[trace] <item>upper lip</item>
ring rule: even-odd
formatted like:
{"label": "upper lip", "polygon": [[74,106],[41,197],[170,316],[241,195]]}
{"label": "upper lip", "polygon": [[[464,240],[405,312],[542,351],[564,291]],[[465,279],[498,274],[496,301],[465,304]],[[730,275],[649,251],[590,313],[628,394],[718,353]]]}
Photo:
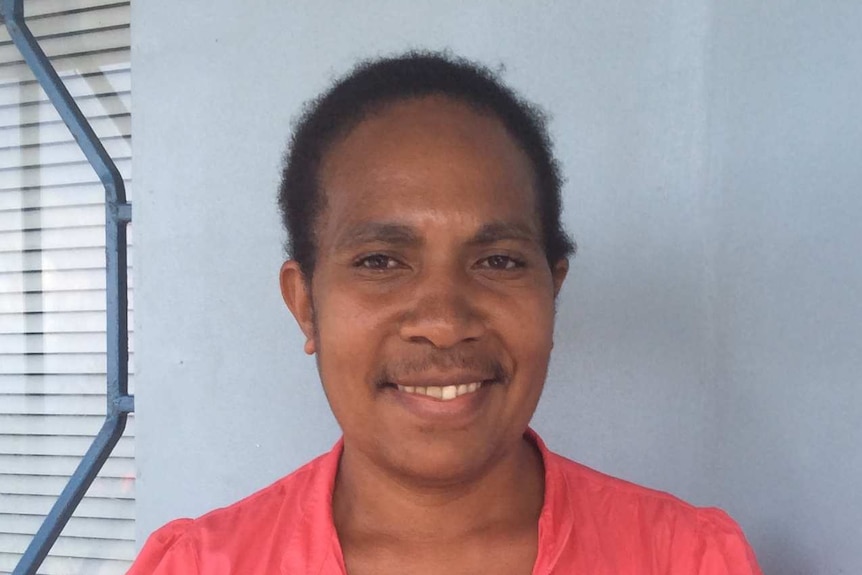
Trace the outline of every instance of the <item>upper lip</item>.
{"label": "upper lip", "polygon": [[464,385],[479,382],[484,382],[496,378],[493,374],[474,372],[462,372],[453,373],[419,373],[404,377],[399,377],[389,383],[406,386],[417,387],[440,387]]}

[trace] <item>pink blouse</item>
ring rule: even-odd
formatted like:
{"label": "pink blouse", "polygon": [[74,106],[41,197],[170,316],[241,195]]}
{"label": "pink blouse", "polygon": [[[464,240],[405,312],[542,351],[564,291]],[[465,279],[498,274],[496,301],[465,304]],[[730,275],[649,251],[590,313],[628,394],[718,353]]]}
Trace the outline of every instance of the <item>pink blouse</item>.
{"label": "pink blouse", "polygon": [[[545,470],[545,499],[539,521],[539,549],[532,575],[762,575],[753,552],[737,524],[720,509],[694,507],[670,495],[610,477],[551,452],[531,429],[526,436],[537,444],[543,458]],[[196,519],[176,519],[153,533],[127,575],[347,575],[331,512],[332,491],[342,448],[341,440],[330,451],[268,487],[226,508],[218,509]]]}

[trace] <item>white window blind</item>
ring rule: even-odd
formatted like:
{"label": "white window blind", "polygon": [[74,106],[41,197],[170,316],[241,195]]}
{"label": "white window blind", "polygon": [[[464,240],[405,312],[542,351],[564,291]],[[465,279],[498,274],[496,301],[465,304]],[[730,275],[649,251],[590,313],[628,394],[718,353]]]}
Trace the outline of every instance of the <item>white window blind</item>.
{"label": "white window blind", "polygon": [[[97,177],[4,29],[0,26],[0,574],[10,573],[104,421],[106,376],[104,190]],[[130,3],[102,0],[24,0],[27,23],[123,175],[131,201]],[[134,419],[130,416],[126,432],[38,572],[53,575],[109,575],[125,573],[134,555]],[[133,342],[130,333],[130,371],[133,364]],[[129,302],[133,308],[131,272]]]}

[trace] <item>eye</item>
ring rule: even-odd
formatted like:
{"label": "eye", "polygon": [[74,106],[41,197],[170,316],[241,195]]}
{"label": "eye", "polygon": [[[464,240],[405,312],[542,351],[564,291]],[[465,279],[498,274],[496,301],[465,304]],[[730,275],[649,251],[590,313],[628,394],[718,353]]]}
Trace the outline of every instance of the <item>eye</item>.
{"label": "eye", "polygon": [[398,268],[398,263],[395,259],[383,254],[372,254],[359,259],[354,263],[354,267],[372,270],[383,270]]}
{"label": "eye", "polygon": [[487,257],[479,262],[479,266],[496,270],[511,270],[524,267],[524,262],[509,256],[500,254]]}

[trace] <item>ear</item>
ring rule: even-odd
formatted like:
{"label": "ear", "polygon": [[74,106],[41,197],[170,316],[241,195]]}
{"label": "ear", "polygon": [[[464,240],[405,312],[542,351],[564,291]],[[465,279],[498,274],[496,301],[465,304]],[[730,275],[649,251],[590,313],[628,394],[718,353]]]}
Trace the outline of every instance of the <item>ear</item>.
{"label": "ear", "polygon": [[282,296],[285,303],[293,315],[306,338],[304,350],[308,355],[316,353],[313,305],[310,290],[310,285],[297,262],[293,260],[288,260],[282,264],[279,277]]}
{"label": "ear", "polygon": [[552,276],[554,287],[554,297],[557,297],[567,275],[569,268],[569,262],[567,258],[562,258],[556,262],[552,269]]}

